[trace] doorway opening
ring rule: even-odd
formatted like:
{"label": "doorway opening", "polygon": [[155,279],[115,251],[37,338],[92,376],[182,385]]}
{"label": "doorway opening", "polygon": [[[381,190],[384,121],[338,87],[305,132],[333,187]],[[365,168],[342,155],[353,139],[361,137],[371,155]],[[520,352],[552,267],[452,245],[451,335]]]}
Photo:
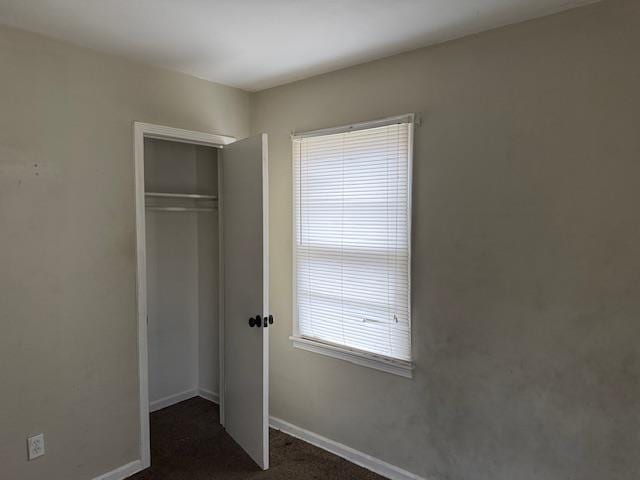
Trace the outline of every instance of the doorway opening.
{"label": "doorway opening", "polygon": [[[135,122],[134,127],[137,254],[137,286],[140,408],[140,461],[142,470],[152,465],[149,413],[197,396],[219,403],[219,423],[262,469],[268,469],[268,282],[268,251],[266,135],[237,141],[231,137]],[[246,373],[246,364],[261,367]]]}

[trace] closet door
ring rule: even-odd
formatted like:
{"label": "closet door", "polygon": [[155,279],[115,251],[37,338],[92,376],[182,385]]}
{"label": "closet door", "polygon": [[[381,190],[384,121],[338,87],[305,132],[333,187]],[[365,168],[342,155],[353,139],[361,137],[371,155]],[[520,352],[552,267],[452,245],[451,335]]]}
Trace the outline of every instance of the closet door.
{"label": "closet door", "polygon": [[221,418],[227,431],[261,468],[267,469],[269,460],[268,441],[268,328],[269,322],[264,320],[269,315],[268,298],[268,211],[267,134],[263,134],[224,146],[221,153],[220,172],[220,205],[222,236],[223,326],[221,400]]}

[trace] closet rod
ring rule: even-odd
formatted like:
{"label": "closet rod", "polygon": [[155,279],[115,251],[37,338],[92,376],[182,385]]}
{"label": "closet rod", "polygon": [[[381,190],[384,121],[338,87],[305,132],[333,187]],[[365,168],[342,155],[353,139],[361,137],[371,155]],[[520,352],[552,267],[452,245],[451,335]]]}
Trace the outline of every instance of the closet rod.
{"label": "closet rod", "polygon": [[203,199],[213,200],[217,200],[217,195],[201,194],[176,193],[153,192],[145,192],[145,197],[152,197],[175,198]]}
{"label": "closet rod", "polygon": [[204,207],[166,207],[150,206],[146,206],[147,210],[159,211],[176,212],[212,212],[218,209],[216,207],[212,207],[208,208]]}

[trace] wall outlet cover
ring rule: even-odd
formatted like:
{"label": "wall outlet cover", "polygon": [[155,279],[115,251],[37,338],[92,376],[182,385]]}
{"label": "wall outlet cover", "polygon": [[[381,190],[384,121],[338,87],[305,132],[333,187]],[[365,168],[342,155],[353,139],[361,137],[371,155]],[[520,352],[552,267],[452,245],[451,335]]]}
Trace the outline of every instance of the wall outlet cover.
{"label": "wall outlet cover", "polygon": [[27,438],[28,448],[28,459],[32,460],[39,457],[44,455],[45,451],[44,434],[40,433],[40,434]]}

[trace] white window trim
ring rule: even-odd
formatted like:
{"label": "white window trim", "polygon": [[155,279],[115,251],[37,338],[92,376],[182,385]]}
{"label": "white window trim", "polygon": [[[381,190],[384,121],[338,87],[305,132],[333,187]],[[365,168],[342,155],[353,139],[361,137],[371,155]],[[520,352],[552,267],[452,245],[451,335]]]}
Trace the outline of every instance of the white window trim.
{"label": "white window trim", "polygon": [[408,378],[413,378],[414,363],[388,357],[319,340],[305,337],[295,336],[291,336],[294,347],[308,351],[347,361],[354,364],[368,367],[385,372],[402,376]]}
{"label": "white window trim", "polygon": [[[293,335],[289,337],[295,348],[347,361],[354,364],[401,376],[407,378],[413,378],[414,362],[397,359],[373,353],[302,336],[299,331],[297,313],[297,266],[296,262],[297,254],[296,225],[296,183],[293,179],[295,172],[295,158],[293,153],[291,159],[292,173],[292,319],[292,327]],[[411,124],[409,131],[409,151],[408,192],[409,198],[408,227],[410,244],[408,264],[409,268],[409,281],[410,313],[411,311],[412,273],[411,265],[413,244],[412,240],[412,203],[413,141],[416,118],[415,113],[411,113],[372,121],[304,132],[292,132],[292,139],[347,132],[383,126],[401,122],[407,122]],[[411,352],[413,358],[413,328],[411,328]],[[413,324],[411,313],[409,321]]]}

